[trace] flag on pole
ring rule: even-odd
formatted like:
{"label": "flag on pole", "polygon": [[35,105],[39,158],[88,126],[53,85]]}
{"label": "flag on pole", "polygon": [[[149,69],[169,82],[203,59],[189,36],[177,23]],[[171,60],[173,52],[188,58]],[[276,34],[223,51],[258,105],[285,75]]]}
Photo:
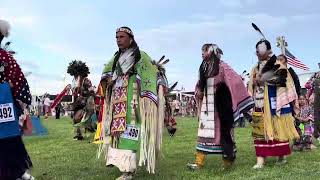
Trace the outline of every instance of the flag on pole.
{"label": "flag on pole", "polygon": [[297,58],[286,49],[285,50],[285,56],[287,57],[288,63],[288,64],[297,68],[302,69],[308,71],[309,71],[309,68],[304,64]]}
{"label": "flag on pole", "polygon": [[69,83],[63,90],[60,94],[57,95],[50,107],[52,109],[54,109],[61,101],[64,96],[67,95],[71,88],[71,86]]}

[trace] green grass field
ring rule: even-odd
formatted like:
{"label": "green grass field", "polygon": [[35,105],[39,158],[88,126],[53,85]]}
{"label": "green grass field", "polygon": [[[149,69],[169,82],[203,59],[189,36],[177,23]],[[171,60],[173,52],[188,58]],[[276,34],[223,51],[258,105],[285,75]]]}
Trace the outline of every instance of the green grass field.
{"label": "green grass field", "polygon": [[[165,130],[164,137],[162,156],[157,166],[157,170],[156,175],[148,174],[144,168],[139,168],[136,179],[161,179],[165,180],[172,179],[178,180],[183,179],[201,179],[205,180],[210,179],[267,179],[320,179],[320,149],[309,152],[297,152],[288,158],[288,164],[281,166],[274,165],[275,159],[271,158],[267,160],[267,164],[265,168],[257,171],[251,168],[255,163],[255,155],[252,141],[250,128],[236,128],[236,139],[238,151],[236,163],[232,169],[226,171],[222,170],[222,163],[221,156],[217,155],[208,156],[205,167],[197,172],[191,172],[187,170],[186,165],[189,162],[193,162],[194,157],[197,127],[197,121],[192,118],[180,118],[178,121],[178,130],[176,134],[173,138],[169,137]],[[32,174],[39,180],[63,179],[64,180],[101,180],[114,179],[120,175],[120,173],[117,168],[106,168],[104,158],[96,160],[97,145],[90,143],[93,136],[83,141],[76,141],[72,140],[73,134],[71,119],[65,118],[58,120],[52,119],[42,120],[43,124],[48,128],[49,135],[45,136],[24,137],[26,146],[34,164]]]}

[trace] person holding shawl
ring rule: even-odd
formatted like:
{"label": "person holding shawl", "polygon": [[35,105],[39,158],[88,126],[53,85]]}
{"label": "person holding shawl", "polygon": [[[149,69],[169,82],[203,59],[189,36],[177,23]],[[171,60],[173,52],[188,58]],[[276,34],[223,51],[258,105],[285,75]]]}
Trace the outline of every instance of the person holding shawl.
{"label": "person holding shawl", "polygon": [[254,104],[243,83],[240,76],[228,65],[223,61],[221,59],[223,52],[216,44],[204,44],[202,48],[202,56],[203,60],[199,70],[199,78],[195,92],[198,108],[198,114],[199,122],[197,143],[196,148],[196,158],[194,163],[188,163],[187,167],[192,170],[196,170],[204,166],[205,160],[207,154],[222,154],[224,164],[224,168],[229,168],[233,163],[236,157],[236,149],[233,129],[234,127],[234,122],[240,118],[240,114],[246,112],[252,108]]}
{"label": "person holding shawl", "polygon": [[278,161],[277,164],[283,164],[287,162],[285,156],[289,155],[291,152],[289,145],[289,140],[298,139],[299,135],[296,131],[292,114],[293,108],[290,104],[298,99],[294,82],[288,70],[272,53],[271,45],[269,41],[262,39],[256,45],[256,54],[259,60],[252,70],[249,85],[249,90],[253,97],[255,102],[255,106],[253,110],[252,121],[254,143],[257,159],[257,163],[252,167],[255,169],[259,169],[263,168],[265,161],[265,157],[274,156],[278,157]]}

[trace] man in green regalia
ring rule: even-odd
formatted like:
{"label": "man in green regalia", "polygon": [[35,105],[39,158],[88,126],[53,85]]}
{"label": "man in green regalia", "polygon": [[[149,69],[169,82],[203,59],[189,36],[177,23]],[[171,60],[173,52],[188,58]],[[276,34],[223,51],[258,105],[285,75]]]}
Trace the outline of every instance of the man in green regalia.
{"label": "man in green regalia", "polygon": [[104,103],[102,119],[102,128],[100,138],[104,142],[102,147],[105,147],[107,166],[116,166],[123,174],[117,179],[132,179],[137,167],[137,157],[139,157],[139,166],[145,165],[149,173],[154,173],[157,154],[160,150],[162,138],[162,131],[164,120],[165,94],[166,86],[160,83],[159,71],[157,67],[151,63],[151,59],[146,53],[140,50],[134,39],[134,35],[130,28],[126,27],[117,28],[116,34],[117,44],[119,49],[114,55],[104,69],[100,84],[102,88],[102,97],[104,97]]}

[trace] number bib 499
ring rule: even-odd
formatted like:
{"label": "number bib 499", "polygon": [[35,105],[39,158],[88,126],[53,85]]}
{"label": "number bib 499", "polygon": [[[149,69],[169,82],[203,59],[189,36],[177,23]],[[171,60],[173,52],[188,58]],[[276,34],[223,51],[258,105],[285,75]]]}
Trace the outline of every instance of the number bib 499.
{"label": "number bib 499", "polygon": [[132,140],[136,141],[140,140],[139,139],[140,128],[134,125],[127,124],[126,129],[122,135],[120,136],[123,138]]}
{"label": "number bib 499", "polygon": [[15,117],[13,107],[13,103],[7,103],[5,104],[0,104],[0,123],[8,122],[13,121],[15,121]]}

